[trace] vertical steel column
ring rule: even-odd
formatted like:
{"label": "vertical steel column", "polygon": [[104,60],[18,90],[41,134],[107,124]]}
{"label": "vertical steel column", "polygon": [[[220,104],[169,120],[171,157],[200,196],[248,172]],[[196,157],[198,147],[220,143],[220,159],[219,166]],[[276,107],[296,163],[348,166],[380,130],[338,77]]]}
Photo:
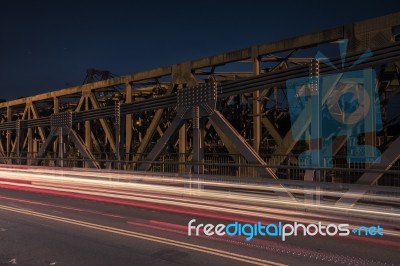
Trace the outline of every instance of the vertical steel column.
{"label": "vertical steel column", "polygon": [[[58,97],[54,97],[53,100],[53,113],[59,113],[59,99]],[[53,147],[53,152],[55,156],[57,152],[57,148],[58,146],[56,142],[54,142]]]}
{"label": "vertical steel column", "polygon": [[183,123],[179,130],[179,173],[185,173],[186,169],[186,164],[185,166],[186,161],[186,157],[187,141],[187,127],[186,123]]}
{"label": "vertical steel column", "polygon": [[[381,104],[380,105],[381,110],[382,120],[383,125],[387,123],[388,121],[387,108],[385,104],[383,103],[388,101],[388,94],[386,89],[384,89],[381,94],[380,97]],[[384,126],[383,129],[383,142],[386,143],[387,143],[388,139],[388,127]],[[398,82],[400,85],[400,75],[398,77]],[[399,69],[396,68],[398,73],[400,74],[399,70]]]}
{"label": "vertical steel column", "polygon": [[[253,146],[254,150],[258,153],[259,151],[261,139],[261,107],[260,96],[260,92],[258,89],[257,91],[253,93]],[[253,66],[253,71],[255,75],[259,75],[260,73],[260,58],[258,57],[254,59]]]}
{"label": "vertical steel column", "polygon": [[53,113],[59,113],[59,99],[58,97],[54,97],[53,100],[53,107],[54,105],[53,109]]}
{"label": "vertical steel column", "polygon": [[[376,145],[376,130],[370,132],[367,132],[371,130],[367,127],[370,125],[376,125],[376,111],[375,104],[376,98],[372,95],[370,95],[370,97],[375,100],[372,101],[370,105],[370,110],[366,108],[364,108],[364,117],[368,117],[368,113],[369,111],[373,114],[370,116],[371,120],[365,123],[364,124],[365,128],[365,132],[369,133],[365,133],[365,145],[369,145],[373,147],[377,146]],[[365,153],[364,155],[366,160],[366,164],[365,167],[368,167],[375,159],[375,157],[379,156],[372,150],[374,149],[365,149]],[[367,72],[367,70],[364,70],[364,74],[363,75],[365,80],[364,87],[369,86],[367,87],[374,86],[368,91],[372,91],[373,95],[375,93],[375,88],[376,84],[372,84],[372,77]],[[366,87],[363,93],[367,93],[368,89]]]}
{"label": "vertical steel column", "polygon": [[[260,91],[258,90],[253,93],[253,146],[254,150],[258,153],[260,149],[261,135],[261,108],[260,95]],[[255,75],[260,75],[260,65],[261,61],[259,57],[258,57],[254,59],[253,66],[253,71]]]}
{"label": "vertical steel column", "polygon": [[64,167],[64,151],[63,134],[63,127],[59,127],[58,131],[59,135],[58,137],[59,151],[60,167]]}
{"label": "vertical steel column", "polygon": [[[130,160],[130,155],[132,143],[132,114],[127,114],[125,120],[126,120],[125,125],[125,160],[128,161]],[[125,103],[131,103],[132,101],[132,84],[127,82],[125,90],[126,94],[125,99]]]}
{"label": "vertical steel column", "polygon": [[204,172],[204,157],[203,138],[202,129],[203,127],[202,122],[200,118],[200,108],[199,106],[195,106],[194,108],[193,106],[193,162],[195,163],[194,168],[194,173],[197,174],[203,174]]}
{"label": "vertical steel column", "polygon": [[[86,120],[88,121],[85,121],[85,145],[87,150],[91,151],[91,129],[90,120]],[[89,95],[90,91],[88,92],[86,92],[85,99],[85,109],[86,111],[89,110]],[[88,168],[90,167],[89,162],[84,161],[86,162],[84,164],[86,168]]]}
{"label": "vertical steel column", "polygon": [[[311,165],[315,167],[321,167],[321,141],[322,137],[321,133],[321,95],[319,85],[319,60],[313,59],[310,65],[310,77],[311,101],[312,106],[311,129],[311,144],[310,142],[312,152],[311,153]],[[321,179],[321,171],[316,169],[315,174],[315,181],[320,183]],[[320,200],[320,190],[319,186],[316,186],[316,204],[319,204]]]}
{"label": "vertical steel column", "polygon": [[115,118],[115,152],[116,160],[118,161],[116,164],[116,168],[119,169],[120,169],[120,158],[121,160],[120,153],[120,146],[121,134],[120,130],[121,126],[120,111],[120,100],[116,100],[118,101],[115,101],[115,110],[114,114]]}
{"label": "vertical steel column", "polygon": [[[32,128],[29,127],[28,130],[28,154],[27,159],[28,157],[27,164],[27,165],[31,165],[32,161],[31,161],[33,150],[33,139]],[[27,112],[28,120],[30,120],[32,119],[31,115],[31,111],[30,106],[26,106],[28,107]],[[27,105],[30,105],[32,103],[27,103]]]}
{"label": "vertical steel column", "polygon": [[[7,140],[6,149],[7,153],[7,157],[11,157],[11,136],[12,132],[11,130],[7,130],[6,136]],[[10,122],[12,119],[11,107],[9,106],[7,106],[7,122]]]}
{"label": "vertical steel column", "polygon": [[20,164],[20,122],[19,118],[16,122],[16,150],[17,164]]}

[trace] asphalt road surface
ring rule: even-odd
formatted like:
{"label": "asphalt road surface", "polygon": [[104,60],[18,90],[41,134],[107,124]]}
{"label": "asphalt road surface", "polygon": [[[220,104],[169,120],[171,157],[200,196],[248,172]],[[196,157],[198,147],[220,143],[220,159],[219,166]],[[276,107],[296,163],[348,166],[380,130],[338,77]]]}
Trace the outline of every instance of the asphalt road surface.
{"label": "asphalt road surface", "polygon": [[249,264],[270,265],[397,265],[400,261],[400,244],[397,238],[384,237],[378,240],[374,238],[350,238],[296,237],[283,242],[277,239],[256,239],[249,241],[238,238],[223,238],[200,236],[188,237],[186,228],[189,220],[194,219],[206,223],[221,223],[226,222],[225,218],[218,219],[200,214],[196,216],[167,210],[143,208],[34,192],[20,191],[12,189],[0,189],[0,265],[245,265]]}

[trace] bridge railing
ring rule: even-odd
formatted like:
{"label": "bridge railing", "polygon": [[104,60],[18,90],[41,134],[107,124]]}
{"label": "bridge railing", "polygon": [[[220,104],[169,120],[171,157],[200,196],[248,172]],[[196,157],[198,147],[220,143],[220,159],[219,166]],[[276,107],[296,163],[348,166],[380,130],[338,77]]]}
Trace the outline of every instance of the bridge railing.
{"label": "bridge railing", "polygon": [[[278,155],[270,154],[261,156],[266,163],[266,165],[274,171],[280,179],[289,180],[296,180],[303,181],[307,170],[319,171],[321,178],[319,181],[333,183],[355,183],[360,176],[367,172],[377,172],[383,174],[376,185],[400,187],[400,160],[391,166],[391,170],[374,169],[374,165],[357,162],[352,162],[340,157],[334,159],[331,167],[318,168],[300,167],[297,155]],[[148,162],[152,165],[149,171],[157,173],[167,173],[192,174],[194,167],[198,165],[202,166],[204,175],[209,176],[243,177],[256,178],[260,177],[257,168],[266,166],[249,164],[242,155],[236,154],[214,154],[205,154],[203,163],[193,162],[190,154],[165,154],[160,156],[157,161]],[[134,158],[138,158],[138,154],[127,154],[120,159],[116,158],[115,154],[109,153],[94,153],[102,169],[138,170],[139,163],[147,162],[145,160],[135,161]],[[45,166],[56,167],[62,165],[69,168],[82,168],[86,167],[90,160],[84,158],[78,153],[73,153],[61,159],[56,152],[49,152],[41,161],[40,165]],[[36,159],[36,153],[22,153],[17,156],[17,154],[11,154],[11,157],[5,159],[11,164],[24,165],[31,165],[35,157]],[[144,158],[146,157],[143,153],[140,157]],[[284,162],[279,165],[275,162]]]}

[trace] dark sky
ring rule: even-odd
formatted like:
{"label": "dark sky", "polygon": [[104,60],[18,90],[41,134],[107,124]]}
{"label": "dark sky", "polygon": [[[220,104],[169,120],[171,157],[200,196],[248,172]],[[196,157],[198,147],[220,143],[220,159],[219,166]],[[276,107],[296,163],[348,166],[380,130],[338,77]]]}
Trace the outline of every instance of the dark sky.
{"label": "dark sky", "polygon": [[190,1],[130,1],[63,1],[12,1],[2,2],[0,8],[0,98],[9,99],[51,91],[82,83],[87,68],[105,69],[119,75],[128,74],[153,68],[212,55],[315,31],[399,11],[400,7],[397,1],[268,1],[236,0],[222,1],[212,0]]}

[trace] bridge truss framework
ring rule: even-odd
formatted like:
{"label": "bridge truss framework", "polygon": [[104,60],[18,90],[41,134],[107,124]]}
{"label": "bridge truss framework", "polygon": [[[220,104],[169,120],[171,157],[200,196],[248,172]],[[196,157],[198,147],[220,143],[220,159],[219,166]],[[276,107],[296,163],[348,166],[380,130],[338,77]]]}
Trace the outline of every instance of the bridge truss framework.
{"label": "bridge truss framework", "polygon": [[[277,180],[297,179],[309,182],[320,181],[336,183],[352,183],[369,186],[374,185],[400,186],[400,177],[397,170],[400,153],[397,148],[400,142],[398,117],[394,108],[400,80],[400,12],[385,16],[284,40],[133,74],[119,77],[112,77],[105,71],[91,70],[87,83],[82,85],[0,103],[0,163],[34,165],[104,168],[207,175],[271,178]],[[333,145],[334,167],[329,169],[305,169],[299,167],[298,154],[312,147],[313,143],[305,141],[296,141],[292,133],[289,115],[286,80],[309,76],[316,49],[328,49],[333,43],[347,38],[349,52],[344,66],[351,66],[367,48],[372,49],[374,55],[353,69],[374,68],[378,74],[378,84],[384,128],[381,132],[365,134],[359,138],[360,142],[378,147],[383,154],[380,164],[360,164],[346,160],[346,144],[348,140],[344,137],[335,137]],[[340,71],[321,63],[319,67],[319,74],[336,73]],[[311,117],[300,117],[297,122],[307,126],[311,121]],[[340,57],[334,54],[330,60],[337,66],[341,65]],[[355,203],[343,196],[338,203]],[[93,77],[96,73],[102,76],[98,82]],[[316,180],[322,170],[322,179]]]}

